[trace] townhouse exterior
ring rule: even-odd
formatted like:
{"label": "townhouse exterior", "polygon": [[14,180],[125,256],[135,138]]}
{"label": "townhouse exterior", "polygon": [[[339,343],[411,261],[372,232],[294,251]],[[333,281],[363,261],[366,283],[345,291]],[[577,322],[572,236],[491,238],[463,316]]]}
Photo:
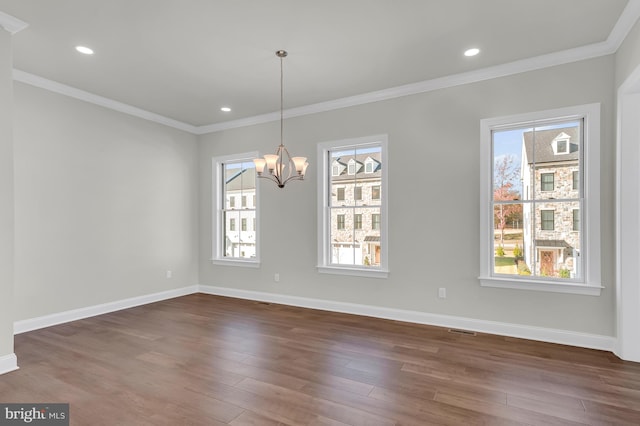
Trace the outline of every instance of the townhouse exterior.
{"label": "townhouse exterior", "polygon": [[534,202],[523,203],[523,258],[533,275],[567,278],[579,278],[581,237],[580,228],[581,217],[580,204],[580,171],[581,137],[579,125],[523,132],[523,142],[521,163],[522,199]]}
{"label": "townhouse exterior", "polygon": [[256,175],[253,163],[241,163],[225,166],[224,173],[225,184],[224,191],[224,214],[223,218],[225,238],[223,252],[225,257],[242,258],[251,258],[256,256],[256,233],[257,229],[256,212]]}
{"label": "townhouse exterior", "polygon": [[331,162],[331,262],[335,264],[349,264],[367,266],[379,266],[381,253],[380,238],[380,223],[381,179],[382,159],[379,151],[346,154],[338,153],[332,157]]}

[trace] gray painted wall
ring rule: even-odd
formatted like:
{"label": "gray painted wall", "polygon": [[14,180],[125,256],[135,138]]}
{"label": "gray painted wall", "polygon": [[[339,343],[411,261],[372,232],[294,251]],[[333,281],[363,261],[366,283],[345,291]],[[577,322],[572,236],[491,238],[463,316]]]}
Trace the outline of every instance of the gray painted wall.
{"label": "gray painted wall", "polygon": [[0,358],[6,355],[13,354],[13,307],[14,263],[14,195],[13,172],[12,114],[13,104],[12,63],[11,35],[0,26]]}
{"label": "gray painted wall", "polygon": [[623,42],[616,54],[616,82],[615,87],[618,88],[625,80],[640,64],[640,22],[638,20]]}
{"label": "gray painted wall", "polygon": [[[261,218],[262,266],[258,269],[212,265],[211,256],[211,156],[259,150],[263,154],[274,150],[278,142],[278,123],[269,123],[201,136],[199,147],[200,187],[200,284],[442,314],[612,336],[614,332],[614,162],[614,56],[595,59],[422,94],[290,119],[285,122],[285,143],[293,155],[307,155],[311,164],[306,181],[290,183],[283,191],[266,181],[262,182]],[[479,274],[479,169],[480,119],[588,103],[602,103],[602,264],[604,289],[600,297],[524,291],[480,287],[477,278]],[[316,153],[317,142],[372,135],[389,134],[390,275],[388,280],[318,274],[316,270],[316,168],[319,163]],[[438,287],[447,287],[448,299],[437,298]],[[280,283],[272,280],[276,272],[280,273]]]}
{"label": "gray painted wall", "polygon": [[[15,321],[197,284],[197,140],[193,135],[20,83],[15,83],[15,257]],[[166,279],[166,270],[172,270],[173,278]]]}

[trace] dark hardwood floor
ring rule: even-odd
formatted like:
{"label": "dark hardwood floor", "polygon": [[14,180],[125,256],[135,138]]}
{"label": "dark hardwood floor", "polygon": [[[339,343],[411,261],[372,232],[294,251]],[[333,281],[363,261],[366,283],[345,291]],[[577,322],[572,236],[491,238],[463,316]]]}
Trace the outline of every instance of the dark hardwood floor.
{"label": "dark hardwood floor", "polygon": [[70,402],[71,425],[382,425],[518,425],[614,425],[640,425],[640,364],[623,362],[611,353],[481,334],[474,336],[451,333],[446,329],[357,316],[195,294],[18,335],[14,344],[21,370],[0,376],[0,402]]}

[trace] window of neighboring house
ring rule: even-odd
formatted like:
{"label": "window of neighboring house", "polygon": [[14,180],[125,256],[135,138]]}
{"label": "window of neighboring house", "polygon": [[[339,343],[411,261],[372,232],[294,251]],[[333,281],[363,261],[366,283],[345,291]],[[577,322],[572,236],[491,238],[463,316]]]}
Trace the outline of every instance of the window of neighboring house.
{"label": "window of neighboring house", "polygon": [[362,214],[355,214],[354,217],[354,229],[359,230],[363,229],[362,228]]}
{"label": "window of neighboring house", "polygon": [[371,187],[371,198],[374,200],[379,200],[380,198],[380,185],[375,185]]}
{"label": "window of neighboring house", "polygon": [[372,229],[375,230],[379,230],[380,228],[380,214],[372,214]]}
{"label": "window of neighboring house", "polygon": [[362,187],[360,186],[356,186],[354,189],[354,196],[355,200],[362,200]]}
{"label": "window of neighboring house", "polygon": [[[380,194],[386,194],[387,182],[387,136],[374,136],[319,144],[317,153],[322,160],[318,170],[318,185],[322,201],[319,205],[318,218],[318,272],[355,275],[384,278],[388,275],[387,199]],[[333,176],[332,165],[340,158],[347,158],[347,175]],[[377,187],[378,196],[364,199],[363,186]],[[366,171],[367,164],[375,164],[376,174],[359,172]],[[331,194],[337,194],[334,199]]]}
{"label": "window of neighboring house", "polygon": [[[212,159],[213,181],[214,216],[213,237],[213,254],[212,261],[219,264],[252,266],[256,268],[259,264],[259,252],[257,226],[258,218],[258,210],[256,201],[257,193],[257,179],[252,159],[258,157],[257,152],[217,157]],[[235,210],[237,197],[241,202],[242,210]],[[252,230],[247,229],[249,220],[254,224]],[[248,205],[247,201],[250,197],[253,201],[253,205]],[[240,231],[236,225],[240,223]]]}
{"label": "window of neighboring house", "polygon": [[338,165],[334,165],[332,168],[332,176],[339,176],[340,174],[340,166]]}
{"label": "window of neighboring house", "polygon": [[544,231],[553,231],[554,229],[554,221],[555,211],[553,210],[542,210],[540,211],[541,215],[541,230]]}
{"label": "window of neighboring house", "polygon": [[557,153],[560,154],[568,153],[568,141],[566,140],[558,140],[557,143]]}
{"label": "window of neighboring house", "polygon": [[541,191],[553,191],[554,189],[554,173],[541,173]]}
{"label": "window of neighboring house", "polygon": [[[600,241],[600,104],[590,104],[581,106],[482,120],[481,125],[481,261],[480,282],[482,286],[595,295],[599,295],[601,290]],[[556,154],[563,151],[563,156],[559,159]]]}
{"label": "window of neighboring house", "polygon": [[370,161],[365,163],[365,173],[373,173],[373,162]]}

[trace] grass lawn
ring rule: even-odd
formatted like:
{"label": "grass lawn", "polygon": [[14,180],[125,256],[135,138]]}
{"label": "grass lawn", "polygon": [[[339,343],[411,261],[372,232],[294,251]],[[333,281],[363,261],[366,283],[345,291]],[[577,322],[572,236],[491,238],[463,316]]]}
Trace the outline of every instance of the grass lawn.
{"label": "grass lawn", "polygon": [[515,265],[515,258],[513,257],[503,256],[505,257],[495,257],[495,262],[494,264],[496,267],[501,266],[511,266]]}

